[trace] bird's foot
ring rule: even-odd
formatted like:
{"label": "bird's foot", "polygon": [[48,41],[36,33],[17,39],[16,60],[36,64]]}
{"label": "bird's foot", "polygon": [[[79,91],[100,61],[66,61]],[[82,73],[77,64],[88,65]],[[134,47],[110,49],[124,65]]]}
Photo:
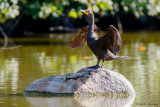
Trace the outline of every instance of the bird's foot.
{"label": "bird's foot", "polygon": [[100,66],[98,65],[94,65],[96,66],[87,67],[90,68],[100,68]]}

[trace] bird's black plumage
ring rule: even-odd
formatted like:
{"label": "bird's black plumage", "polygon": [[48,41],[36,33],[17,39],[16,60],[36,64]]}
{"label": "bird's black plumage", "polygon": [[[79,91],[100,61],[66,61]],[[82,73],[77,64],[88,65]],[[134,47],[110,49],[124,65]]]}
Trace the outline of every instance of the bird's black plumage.
{"label": "bird's black plumage", "polygon": [[88,16],[89,20],[89,26],[83,28],[80,32],[78,36],[74,39],[70,45],[71,48],[75,48],[83,46],[87,44],[96,57],[97,57],[98,61],[96,66],[94,67],[99,67],[99,63],[102,59],[102,66],[100,67],[103,67],[103,62],[105,61],[109,61],[115,59],[124,59],[128,57],[126,56],[117,56],[117,54],[119,51],[121,47],[121,37],[118,31],[114,26],[110,25],[107,29],[107,31],[105,35],[101,37],[98,37],[94,31],[94,15],[92,11],[87,9],[88,10],[82,10],[80,11],[84,13]]}

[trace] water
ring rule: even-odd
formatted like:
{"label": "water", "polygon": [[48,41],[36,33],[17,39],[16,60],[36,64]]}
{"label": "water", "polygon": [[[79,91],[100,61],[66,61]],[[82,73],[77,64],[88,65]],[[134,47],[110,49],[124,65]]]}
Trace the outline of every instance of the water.
{"label": "water", "polygon": [[0,106],[5,107],[10,107],[14,106],[19,107],[51,107],[49,106],[58,107],[106,107],[111,106],[115,107],[126,106],[134,106],[132,107],[141,106],[160,106],[160,32],[132,32],[130,33],[124,33],[122,36],[122,46],[119,55],[128,56],[131,58],[128,60],[121,60],[123,61],[116,60],[104,63],[104,68],[106,68],[120,73],[124,75],[132,84],[135,89],[136,93],[135,99],[128,100],[124,98],[95,97],[83,98],[79,98],[72,96],[56,97],[50,96],[46,96],[26,97],[21,94],[30,83],[38,79],[50,76],[56,75],[60,75],[69,73],[73,73],[84,67],[95,65],[97,61],[96,57],[92,53],[87,46],[82,48],[73,49],[69,48],[68,44],[73,38],[74,34],[63,34],[35,35],[30,38],[17,38],[9,40],[11,46],[15,46],[18,44],[22,44],[22,46],[18,48],[14,49],[8,49],[0,50]]}

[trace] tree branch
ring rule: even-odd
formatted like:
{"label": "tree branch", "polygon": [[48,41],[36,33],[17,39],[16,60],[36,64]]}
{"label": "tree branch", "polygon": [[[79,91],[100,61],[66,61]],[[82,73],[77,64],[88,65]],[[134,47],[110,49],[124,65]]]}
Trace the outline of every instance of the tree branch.
{"label": "tree branch", "polygon": [[0,25],[0,31],[2,35],[4,38],[4,43],[3,48],[7,47],[8,43],[8,38],[2,27]]}
{"label": "tree branch", "polygon": [[114,4],[113,8],[114,6],[115,15],[117,23],[118,29],[121,35],[122,32],[123,34],[123,28],[119,14],[118,7],[119,9],[119,5],[120,3],[118,1],[119,4]]}
{"label": "tree branch", "polygon": [[23,12],[19,15],[21,16],[18,16],[17,20],[15,22],[9,30],[10,34],[13,30],[18,24],[23,15],[24,12]]}

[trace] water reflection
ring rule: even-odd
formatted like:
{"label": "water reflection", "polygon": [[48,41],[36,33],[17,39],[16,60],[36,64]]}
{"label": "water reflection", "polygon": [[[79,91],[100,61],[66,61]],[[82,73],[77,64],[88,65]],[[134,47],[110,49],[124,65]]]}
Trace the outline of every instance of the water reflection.
{"label": "water reflection", "polygon": [[135,96],[132,96],[132,95],[128,97],[122,97],[114,98],[110,96],[106,97],[107,96],[101,96],[97,97],[99,96],[91,97],[73,97],[75,98],[71,97],[52,97],[48,98],[42,97],[26,97],[27,101],[34,107],[55,107],[53,106],[60,107],[124,107],[124,106],[128,107],[132,106]]}
{"label": "water reflection", "polygon": [[[37,79],[46,77],[54,75],[66,74],[75,72],[84,67],[89,66],[95,65],[97,61],[96,57],[92,53],[87,47],[80,48],[74,49],[70,49],[67,45],[72,38],[72,36],[65,35],[59,35],[65,38],[57,37],[58,36],[52,36],[52,38],[40,38],[22,39],[24,38],[11,40],[16,43],[23,43],[21,47],[15,49],[9,50],[0,50],[0,94],[7,94],[20,93],[24,91],[24,90],[29,84]],[[111,70],[118,72],[122,74],[132,83],[137,95],[135,99],[134,103],[149,102],[158,103],[160,106],[160,45],[160,32],[156,32],[146,33],[126,33],[122,35],[123,44],[120,51],[119,55],[129,56],[132,59],[128,60],[123,60],[121,61],[117,60],[104,63],[104,67]],[[7,100],[4,100],[3,103],[7,103]],[[140,47],[145,47],[145,49],[140,49]],[[9,99],[13,99],[13,97]]]}
{"label": "water reflection", "polygon": [[2,90],[4,90],[0,92],[3,93],[1,92],[6,91],[9,89],[13,90],[12,91],[12,93],[16,92],[18,88],[18,84],[16,83],[18,83],[19,67],[19,62],[16,58],[12,58],[10,59],[5,59],[3,63],[0,64],[1,65],[0,70],[0,89]]}

